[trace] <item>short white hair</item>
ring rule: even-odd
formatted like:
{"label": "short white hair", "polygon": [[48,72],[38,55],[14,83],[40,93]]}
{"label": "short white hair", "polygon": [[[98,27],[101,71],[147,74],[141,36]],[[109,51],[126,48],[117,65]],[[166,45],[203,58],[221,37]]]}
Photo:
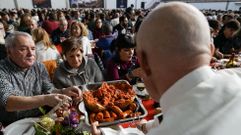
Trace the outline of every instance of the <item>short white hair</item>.
{"label": "short white hair", "polygon": [[16,31],[8,35],[5,41],[5,47],[7,48],[11,48],[15,46],[16,45],[18,40],[16,39],[20,36],[22,36],[27,37],[32,40],[32,36],[29,34],[25,32]]}

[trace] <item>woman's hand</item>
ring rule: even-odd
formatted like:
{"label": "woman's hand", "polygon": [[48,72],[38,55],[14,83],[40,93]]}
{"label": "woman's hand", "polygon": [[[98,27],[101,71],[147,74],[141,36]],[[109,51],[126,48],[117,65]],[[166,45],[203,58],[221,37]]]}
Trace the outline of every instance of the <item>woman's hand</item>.
{"label": "woman's hand", "polygon": [[143,72],[141,68],[139,68],[141,67],[137,68],[131,71],[133,76],[136,77],[143,78]]}

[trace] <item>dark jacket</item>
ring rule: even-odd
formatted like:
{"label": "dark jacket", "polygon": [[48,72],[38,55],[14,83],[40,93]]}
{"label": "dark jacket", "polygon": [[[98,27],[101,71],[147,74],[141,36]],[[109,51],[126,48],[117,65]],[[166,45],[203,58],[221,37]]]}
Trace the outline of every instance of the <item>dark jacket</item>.
{"label": "dark jacket", "polygon": [[6,49],[4,45],[2,44],[0,44],[0,60],[5,58],[7,55]]}
{"label": "dark jacket", "polygon": [[237,43],[235,38],[232,38],[228,39],[223,35],[225,34],[219,34],[215,39],[214,37],[214,42],[215,48],[219,49],[220,52],[224,54],[230,54],[234,52],[232,51],[236,51],[239,52],[239,51],[241,47],[241,45]]}
{"label": "dark jacket", "polygon": [[70,37],[70,33],[69,30],[67,30],[63,32],[62,32],[59,28],[55,30],[52,32],[51,38],[52,36],[52,41],[55,45],[59,45],[61,43],[60,38],[61,37],[69,38]]}

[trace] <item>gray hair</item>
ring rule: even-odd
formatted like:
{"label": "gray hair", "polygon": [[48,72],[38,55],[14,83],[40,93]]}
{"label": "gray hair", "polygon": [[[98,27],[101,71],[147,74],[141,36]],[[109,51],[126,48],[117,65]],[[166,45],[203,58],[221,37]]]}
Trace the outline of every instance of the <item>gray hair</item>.
{"label": "gray hair", "polygon": [[6,40],[5,41],[5,47],[7,48],[11,48],[13,47],[17,44],[18,40],[16,39],[20,36],[28,37],[28,38],[32,40],[32,36],[29,34],[25,32],[16,31],[7,36]]}

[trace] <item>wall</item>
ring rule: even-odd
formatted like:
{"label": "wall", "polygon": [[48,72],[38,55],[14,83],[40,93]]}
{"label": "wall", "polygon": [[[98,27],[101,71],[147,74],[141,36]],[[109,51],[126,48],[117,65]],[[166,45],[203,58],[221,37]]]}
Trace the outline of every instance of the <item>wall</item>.
{"label": "wall", "polygon": [[[15,4],[14,1],[16,1],[19,8],[25,8],[32,9],[33,7],[32,0],[0,0],[0,9],[3,8],[15,8]],[[225,10],[226,8],[226,2],[219,2],[213,3],[215,2],[211,2],[207,3],[189,3],[200,9],[217,9]],[[141,2],[145,2],[145,8],[149,8],[153,6],[152,5],[160,1],[161,0],[128,0],[127,6],[129,7],[132,3],[134,6],[134,8],[140,8],[141,6]],[[69,0],[51,0],[52,7],[55,8],[68,8],[69,6]],[[116,8],[116,0],[104,0],[104,5],[106,9],[112,9]],[[228,8],[228,9],[235,10],[239,10],[239,8],[241,7],[241,3],[240,1],[238,5],[237,2],[230,2]]]}
{"label": "wall", "polygon": [[[32,0],[16,0],[18,5],[18,8],[23,8],[32,9],[33,7],[33,5]],[[11,1],[13,0],[8,0]]]}
{"label": "wall", "polygon": [[[141,8],[141,2],[145,2],[145,8],[149,8],[151,6],[156,2],[161,1],[159,0],[128,0],[127,7],[130,7],[132,3],[134,6],[134,8]],[[116,0],[104,0],[106,10],[107,9],[111,9],[116,8]]]}
{"label": "wall", "polygon": [[[18,8],[23,8],[32,9],[33,7],[33,5],[32,0],[16,0]],[[51,0],[52,9],[53,8],[67,8],[67,5],[68,1],[66,0]],[[0,0],[0,9],[3,8],[15,8],[14,0]]]}
{"label": "wall", "polygon": [[[145,5],[147,9],[149,5],[150,6],[156,1],[160,1],[158,0],[128,0],[127,6],[129,7],[132,3],[134,6],[134,8],[140,8],[141,6],[141,2],[145,2]],[[52,8],[68,8],[69,6],[69,0],[51,0]],[[33,5],[32,0],[16,0],[19,8],[23,8],[32,9],[33,7]],[[15,8],[14,0],[0,0],[0,9],[3,8]],[[116,8],[116,0],[104,0],[104,5],[106,9],[111,9]],[[2,3],[6,3],[7,4],[2,4]]]}
{"label": "wall", "polygon": [[112,9],[116,7],[116,0],[104,0],[105,5],[104,3],[104,5],[106,9]]}
{"label": "wall", "polygon": [[[210,3],[189,3],[191,4],[198,8],[199,9],[213,9],[220,10],[218,9],[222,10],[226,10],[226,7],[227,3],[225,2],[215,2],[217,3],[212,2]],[[239,10],[239,9],[241,6],[241,4],[237,4],[237,2],[229,2],[228,9],[229,11],[229,9],[234,10]]]}
{"label": "wall", "polygon": [[52,9],[53,8],[65,8],[70,7],[66,5],[70,3],[68,1],[70,0],[65,1],[67,0],[51,0]]}
{"label": "wall", "polygon": [[0,9],[7,8],[8,9],[15,8],[14,0],[0,0],[1,4],[0,5]]}

